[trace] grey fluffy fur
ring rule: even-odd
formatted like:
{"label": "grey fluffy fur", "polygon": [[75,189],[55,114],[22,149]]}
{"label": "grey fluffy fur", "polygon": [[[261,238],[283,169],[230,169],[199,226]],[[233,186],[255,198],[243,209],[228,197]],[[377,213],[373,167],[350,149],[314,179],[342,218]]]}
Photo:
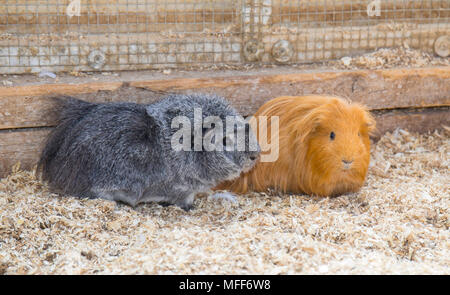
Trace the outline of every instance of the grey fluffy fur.
{"label": "grey fluffy fur", "polygon": [[101,198],[124,202],[132,206],[143,202],[156,201],[165,204],[174,204],[186,210],[191,209],[195,193],[206,192],[219,183],[236,177],[244,170],[249,170],[254,164],[259,151],[217,151],[174,151],[171,146],[171,136],[177,131],[171,128],[172,119],[176,116],[184,116],[189,117],[193,126],[193,108],[201,108],[204,116],[219,116],[225,123],[225,116],[239,116],[224,98],[208,95],[187,95],[175,94],[167,97],[153,104],[145,105],[130,103],[91,103],[70,97],[54,98],[58,107],[59,120],[56,127],[49,135],[39,161],[38,168],[43,180],[48,182],[52,190],[80,197]]}

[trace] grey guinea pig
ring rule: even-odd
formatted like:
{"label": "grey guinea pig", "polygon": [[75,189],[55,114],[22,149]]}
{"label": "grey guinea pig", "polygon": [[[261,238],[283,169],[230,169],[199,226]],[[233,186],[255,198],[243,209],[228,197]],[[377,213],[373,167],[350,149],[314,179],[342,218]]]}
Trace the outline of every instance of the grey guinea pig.
{"label": "grey guinea pig", "polygon": [[[190,211],[196,193],[207,193],[220,182],[238,177],[241,172],[250,170],[258,159],[260,148],[249,148],[249,138],[255,138],[248,124],[226,100],[218,96],[198,94],[187,95],[172,94],[155,103],[146,105],[126,102],[108,103],[92,103],[70,97],[53,98],[56,103],[58,115],[57,125],[48,136],[39,161],[37,171],[54,191],[79,197],[98,198],[121,201],[134,207],[139,203],[155,201],[167,205],[173,204]],[[194,123],[194,111],[197,107],[202,110],[202,119],[208,116],[217,116],[225,122],[225,116],[234,116],[239,119],[233,130],[245,126],[246,134],[246,148],[232,151],[178,150],[172,148],[171,139],[177,129],[172,127],[172,120],[178,116],[184,116]],[[203,136],[209,129],[201,128]],[[227,132],[223,132],[225,147]],[[232,146],[237,143],[231,140]]]}

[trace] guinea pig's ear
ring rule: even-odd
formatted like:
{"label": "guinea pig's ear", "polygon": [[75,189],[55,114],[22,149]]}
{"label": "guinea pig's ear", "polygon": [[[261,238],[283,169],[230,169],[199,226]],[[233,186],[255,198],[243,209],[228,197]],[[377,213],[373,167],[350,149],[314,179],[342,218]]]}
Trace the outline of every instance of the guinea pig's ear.
{"label": "guinea pig's ear", "polygon": [[376,131],[376,122],[374,118],[370,112],[369,111],[365,111],[365,117],[364,119],[365,125],[367,128],[369,135],[373,135]]}
{"label": "guinea pig's ear", "polygon": [[320,110],[316,109],[312,110],[300,120],[297,123],[296,127],[297,133],[301,142],[305,142],[310,135],[319,127],[320,123],[321,114]]}
{"label": "guinea pig's ear", "polygon": [[148,116],[152,118],[155,122],[156,123],[160,123],[162,120],[162,116],[161,111],[156,109],[151,105],[147,106],[146,107],[146,112]]}

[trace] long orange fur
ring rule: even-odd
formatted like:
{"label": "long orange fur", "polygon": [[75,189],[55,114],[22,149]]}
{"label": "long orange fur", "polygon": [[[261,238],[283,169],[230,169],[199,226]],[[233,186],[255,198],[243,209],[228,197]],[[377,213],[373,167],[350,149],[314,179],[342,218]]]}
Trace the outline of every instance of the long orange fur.
{"label": "long orange fur", "polygon": [[[283,192],[300,193],[322,196],[334,196],[350,192],[358,191],[364,183],[370,159],[370,143],[369,136],[375,129],[375,121],[365,107],[356,103],[349,103],[337,97],[323,96],[306,96],[300,97],[287,96],[276,98],[266,103],[255,113],[254,117],[258,122],[258,116],[267,116],[269,123],[271,116],[279,116],[279,158],[273,162],[259,162],[253,169],[234,180],[220,184],[216,189],[226,189],[239,193],[245,193],[249,191],[265,191],[270,188]],[[350,169],[344,170],[342,160],[353,160]],[[268,137],[270,145],[270,123],[267,127]],[[335,140],[330,139],[330,132],[335,132]]]}

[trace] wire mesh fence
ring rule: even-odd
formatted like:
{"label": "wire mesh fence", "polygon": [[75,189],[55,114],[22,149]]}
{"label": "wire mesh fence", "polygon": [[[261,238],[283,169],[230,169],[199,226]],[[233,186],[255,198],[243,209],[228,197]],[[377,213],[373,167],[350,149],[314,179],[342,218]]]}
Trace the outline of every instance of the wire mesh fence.
{"label": "wire mesh fence", "polygon": [[248,63],[281,64],[304,63],[329,60],[386,47],[405,46],[448,56],[450,32],[450,0],[362,0],[358,1],[342,0],[131,0],[0,0],[0,73],[25,73],[46,71],[107,71],[166,68],[184,68],[193,66],[228,65],[240,65]]}

